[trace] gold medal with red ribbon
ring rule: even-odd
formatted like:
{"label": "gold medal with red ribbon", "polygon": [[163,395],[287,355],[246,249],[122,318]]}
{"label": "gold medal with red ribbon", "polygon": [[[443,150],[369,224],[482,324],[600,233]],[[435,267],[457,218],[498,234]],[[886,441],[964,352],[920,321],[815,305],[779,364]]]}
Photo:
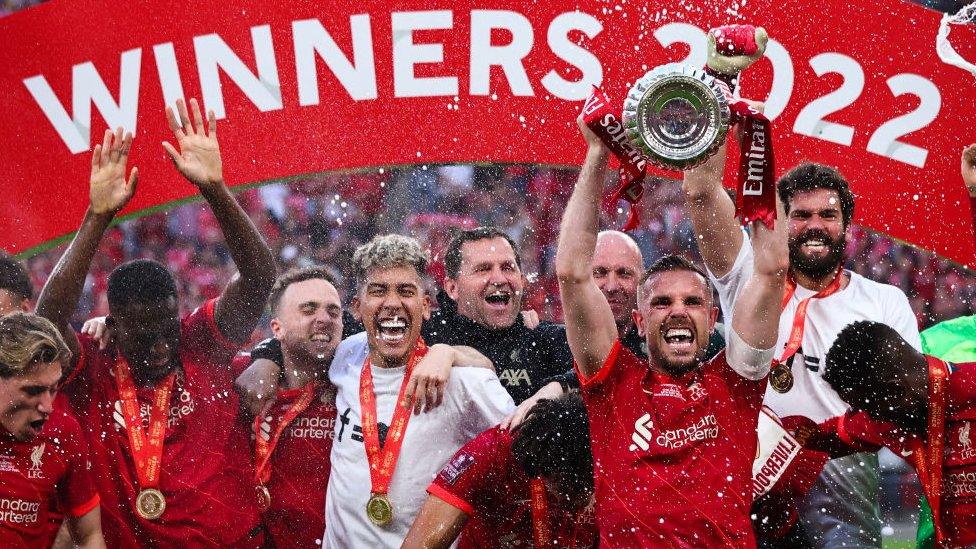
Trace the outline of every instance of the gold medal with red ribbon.
{"label": "gold medal with red ribbon", "polygon": [[947,363],[934,357],[927,356],[929,371],[929,387],[927,433],[928,445],[920,438],[915,438],[910,446],[913,451],[911,456],[925,495],[931,508],[937,541],[940,548],[945,539],[941,518],[941,502],[944,450],[945,423],[948,391],[949,367]]}
{"label": "gold medal with red ribbon", "polygon": [[264,411],[254,418],[253,427],[255,438],[255,488],[258,507],[262,512],[267,510],[271,504],[271,495],[266,486],[270,478],[271,470],[271,457],[285,428],[299,415],[306,410],[318,393],[322,383],[316,382],[310,382],[301,388],[299,396],[284,414],[274,429],[273,433],[267,441],[262,434],[261,429],[262,420],[265,416]]}
{"label": "gold medal with red ribbon", "polygon": [[[794,380],[790,367],[787,363],[801,347],[805,328],[806,313],[811,300],[825,298],[840,290],[843,277],[843,267],[841,266],[829,284],[822,290],[814,295],[801,300],[795,312],[791,329],[783,354],[779,359],[774,359],[769,376],[770,386],[779,393],[787,393],[793,386]],[[791,272],[787,277],[784,295],[781,306],[784,310],[796,292],[797,284]]]}
{"label": "gold medal with red ribbon", "polygon": [[126,428],[138,478],[140,491],[136,497],[135,506],[138,515],[147,520],[154,520],[162,516],[166,508],[166,497],[158,490],[165,432],[167,426],[170,397],[175,382],[176,372],[172,372],[160,381],[154,392],[150,413],[148,434],[143,427],[136,390],[129,366],[121,356],[116,361],[114,370],[116,383],[126,424]]}
{"label": "gold medal with red ribbon", "polygon": [[407,363],[390,426],[384,443],[381,448],[379,440],[376,401],[370,359],[367,355],[361,374],[360,387],[360,397],[363,437],[371,478],[371,496],[366,505],[366,514],[370,521],[377,526],[385,526],[393,520],[394,509],[387,495],[399,455],[405,432],[411,416],[411,408],[406,404],[405,391],[415,364],[427,354],[427,347],[424,341],[420,339]]}

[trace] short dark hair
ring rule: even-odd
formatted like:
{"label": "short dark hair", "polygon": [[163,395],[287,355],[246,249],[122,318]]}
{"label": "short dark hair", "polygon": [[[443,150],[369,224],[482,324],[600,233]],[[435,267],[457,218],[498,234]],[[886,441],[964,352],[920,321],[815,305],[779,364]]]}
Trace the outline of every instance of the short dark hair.
{"label": "short dark hair", "polygon": [[165,266],[155,261],[146,259],[138,259],[123,264],[115,268],[109,276],[107,286],[107,297],[110,310],[116,310],[131,303],[156,303],[164,301],[171,297],[178,297],[177,287],[174,277]]}
{"label": "short dark hair", "polygon": [[702,269],[685,257],[678,255],[666,255],[655,261],[643,274],[639,282],[639,288],[650,278],[655,275],[663,272],[680,271],[689,271],[697,274],[707,281],[708,277]]}
{"label": "short dark hair", "polygon": [[444,262],[447,278],[455,279],[459,276],[462,259],[461,249],[464,243],[497,238],[502,238],[508,242],[514,253],[516,264],[521,270],[521,258],[519,250],[514,241],[507,233],[495,227],[489,226],[459,231],[447,246]]}
{"label": "short dark hair", "polygon": [[4,251],[0,250],[0,290],[5,290],[9,291],[21,299],[33,299],[33,286],[26,270],[22,264],[15,258]]}
{"label": "short dark hair", "polygon": [[854,198],[848,182],[836,168],[818,163],[806,162],[795,167],[782,176],[777,184],[778,192],[786,213],[790,212],[790,202],[796,193],[822,189],[834,190],[839,196],[842,216],[845,228],[851,223],[854,213]]}
{"label": "short dark hair", "polygon": [[837,336],[826,356],[825,367],[822,378],[846,401],[845,395],[856,389],[869,390],[873,387],[878,387],[895,376],[892,368],[897,368],[904,364],[903,356],[910,346],[898,332],[886,324],[870,321],[857,321],[846,326]]}
{"label": "short dark hair", "polygon": [[590,483],[592,488],[593,462],[590,441],[588,416],[581,397],[577,394],[569,393],[553,400],[541,399],[532,407],[523,423],[518,427],[513,436],[512,455],[528,477],[548,477],[569,475]]}
{"label": "short dark hair", "polygon": [[290,285],[308,280],[321,279],[326,281],[336,287],[336,283],[334,278],[325,267],[309,267],[292,269],[278,276],[273,285],[269,295],[268,305],[273,314],[277,314],[277,309],[281,298],[285,291]]}

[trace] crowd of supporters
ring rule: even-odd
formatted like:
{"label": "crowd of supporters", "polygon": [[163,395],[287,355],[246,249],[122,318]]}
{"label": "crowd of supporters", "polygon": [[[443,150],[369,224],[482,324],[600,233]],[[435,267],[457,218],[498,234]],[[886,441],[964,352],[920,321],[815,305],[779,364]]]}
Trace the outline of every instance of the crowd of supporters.
{"label": "crowd of supporters", "polygon": [[[510,166],[417,166],[358,173],[307,176],[287,183],[275,183],[242,191],[238,197],[276,254],[281,269],[325,263],[341,270],[348,266],[354,249],[378,233],[395,232],[414,235],[430,245],[432,278],[439,284],[443,278],[443,252],[454,230],[488,224],[502,228],[522,247],[525,272],[530,274],[527,304],[545,319],[563,321],[553,266],[559,219],[576,178],[577,170],[514,165]],[[105,283],[111,268],[128,259],[153,258],[171,266],[179,283],[184,306],[188,311],[218,294],[234,271],[213,214],[199,201],[120,223],[106,238],[88,281],[77,320],[107,314]],[[940,321],[976,312],[976,273],[944,259],[855,224],[847,244],[848,267],[868,278],[897,286],[907,293],[922,329]],[[691,226],[679,185],[662,181],[649,190],[642,202],[642,225],[633,234],[648,262],[670,253],[684,253],[697,258]],[[27,261],[36,287],[41,287],[64,248],[58,247],[34,256]],[[350,294],[349,272],[334,272],[345,298]]]}

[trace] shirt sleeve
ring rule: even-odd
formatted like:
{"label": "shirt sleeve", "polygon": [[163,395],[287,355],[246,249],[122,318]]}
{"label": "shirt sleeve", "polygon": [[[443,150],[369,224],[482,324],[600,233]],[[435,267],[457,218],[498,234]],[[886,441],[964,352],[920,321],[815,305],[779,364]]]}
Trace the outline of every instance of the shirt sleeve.
{"label": "shirt sleeve", "polygon": [[65,439],[63,447],[68,464],[67,470],[64,477],[58,482],[57,491],[58,499],[62,509],[71,517],[82,517],[99,505],[100,499],[93,482],[90,457],[88,447],[82,435],[77,421],[69,416],[68,421],[69,426],[65,430],[64,435]]}
{"label": "shirt sleeve", "polygon": [[727,341],[730,336],[732,315],[734,310],[734,304],[746,281],[753,275],[753,250],[751,240],[747,232],[743,231],[744,235],[743,243],[729,272],[719,278],[706,267],[706,271],[719,296],[720,306],[724,319],[725,332],[724,336]]}
{"label": "shirt sleeve", "polygon": [[922,347],[917,318],[912,310],[907,297],[902,291],[894,287],[889,287],[891,295],[885,302],[887,305],[886,318],[881,321],[892,327],[915,349],[921,351]]}
{"label": "shirt sleeve", "polygon": [[181,349],[186,350],[191,350],[202,354],[201,360],[207,360],[219,364],[229,365],[234,356],[241,348],[242,344],[231,341],[220,331],[214,315],[217,299],[213,299],[206,302],[188,315],[182,322],[182,334]]}
{"label": "shirt sleeve", "polygon": [[498,451],[498,443],[505,435],[496,427],[485,431],[463,446],[451,459],[437,475],[426,491],[471,516],[485,499],[485,495],[502,482],[498,472],[503,464]]}
{"label": "shirt sleeve", "polygon": [[759,381],[768,375],[774,354],[774,348],[762,350],[753,348],[740,337],[735,330],[730,328],[728,342],[726,348],[726,355],[729,366],[741,377],[751,381]]}
{"label": "shirt sleeve", "polygon": [[496,425],[516,408],[513,399],[501,384],[496,374],[486,369],[478,368],[464,368],[453,373],[451,380],[457,379],[460,384],[461,391],[456,391],[455,404],[460,411],[461,419],[460,428],[463,441],[467,442],[486,429]]}

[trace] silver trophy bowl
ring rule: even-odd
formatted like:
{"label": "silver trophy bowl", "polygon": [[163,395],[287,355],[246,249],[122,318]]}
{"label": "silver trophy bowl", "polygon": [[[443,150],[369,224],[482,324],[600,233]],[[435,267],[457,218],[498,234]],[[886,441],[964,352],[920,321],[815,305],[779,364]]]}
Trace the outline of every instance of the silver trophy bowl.
{"label": "silver trophy bowl", "polygon": [[653,163],[663,168],[678,171],[690,169],[702,163],[715,153],[724,141],[729,128],[731,112],[728,103],[726,86],[703,70],[680,64],[668,64],[657,67],[640,78],[631,89],[624,103],[622,117],[630,143]]}

